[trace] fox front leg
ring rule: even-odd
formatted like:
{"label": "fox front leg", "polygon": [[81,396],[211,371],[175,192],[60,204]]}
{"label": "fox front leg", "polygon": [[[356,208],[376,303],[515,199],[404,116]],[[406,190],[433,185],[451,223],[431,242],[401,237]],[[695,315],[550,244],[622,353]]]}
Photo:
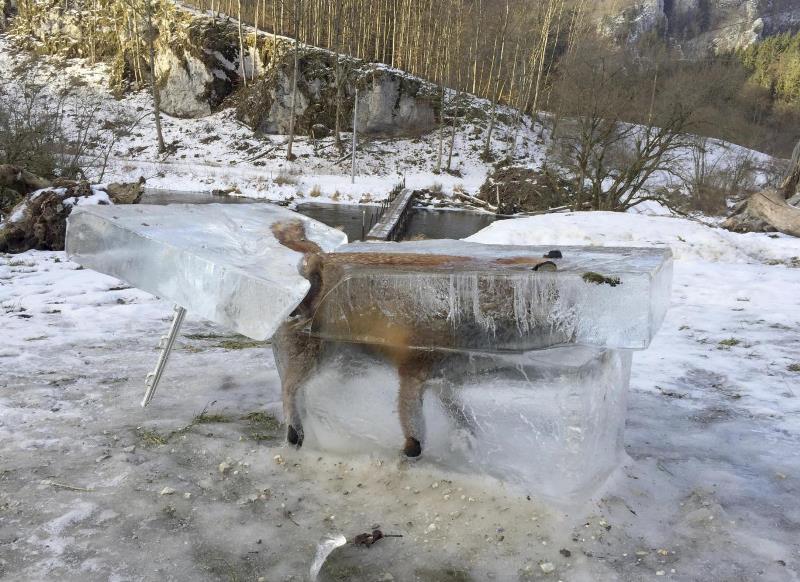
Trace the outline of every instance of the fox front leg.
{"label": "fox front leg", "polygon": [[282,387],[282,399],[285,419],[287,424],[287,441],[291,444],[299,447],[303,445],[304,435],[301,417],[297,401],[298,393],[318,362],[321,345],[320,341],[297,330],[297,327],[284,324],[283,328],[277,333],[273,340],[273,350],[281,379]]}

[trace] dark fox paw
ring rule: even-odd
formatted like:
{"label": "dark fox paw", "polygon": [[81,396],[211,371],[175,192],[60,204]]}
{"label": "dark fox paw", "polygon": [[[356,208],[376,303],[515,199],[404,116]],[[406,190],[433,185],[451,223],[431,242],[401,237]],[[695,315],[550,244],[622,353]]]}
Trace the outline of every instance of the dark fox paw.
{"label": "dark fox paw", "polygon": [[304,438],[304,433],[303,435],[302,428],[300,431],[296,430],[294,426],[290,425],[289,424],[287,432],[287,441],[291,444],[297,446],[298,448],[302,446]]}
{"label": "dark fox paw", "polygon": [[422,452],[421,442],[412,437],[408,437],[410,438],[406,438],[405,443],[403,450],[405,456],[411,458],[415,458],[420,456]]}

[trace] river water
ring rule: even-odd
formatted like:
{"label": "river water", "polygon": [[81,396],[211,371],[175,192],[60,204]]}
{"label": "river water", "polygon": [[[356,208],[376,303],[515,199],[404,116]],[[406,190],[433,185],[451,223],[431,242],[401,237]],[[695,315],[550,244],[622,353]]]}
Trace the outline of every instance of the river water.
{"label": "river water", "polygon": [[[496,220],[495,215],[470,211],[414,208],[404,239],[419,238],[437,239],[441,238],[456,239],[465,238],[484,228]],[[312,203],[297,204],[296,210],[300,213],[333,227],[339,228],[346,233],[350,241],[362,240],[362,234],[366,232],[377,217],[380,207],[376,205],[366,205],[319,203]],[[197,204],[220,203],[269,203],[268,201],[241,197],[212,195],[206,192],[184,192],[164,190],[146,190],[141,202],[147,204],[167,204],[184,203]]]}

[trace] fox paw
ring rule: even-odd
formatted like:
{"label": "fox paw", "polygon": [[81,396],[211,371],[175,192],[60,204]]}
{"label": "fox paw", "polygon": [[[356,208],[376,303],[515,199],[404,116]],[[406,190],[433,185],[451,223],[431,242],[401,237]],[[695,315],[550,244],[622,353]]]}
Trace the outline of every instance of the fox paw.
{"label": "fox paw", "polygon": [[294,426],[290,425],[289,424],[287,432],[287,441],[291,444],[296,446],[299,448],[303,445],[304,435],[302,429],[296,430]]}
{"label": "fox paw", "polygon": [[406,457],[412,458],[416,458],[420,456],[422,452],[421,442],[412,437],[406,438],[406,439],[403,451]]}

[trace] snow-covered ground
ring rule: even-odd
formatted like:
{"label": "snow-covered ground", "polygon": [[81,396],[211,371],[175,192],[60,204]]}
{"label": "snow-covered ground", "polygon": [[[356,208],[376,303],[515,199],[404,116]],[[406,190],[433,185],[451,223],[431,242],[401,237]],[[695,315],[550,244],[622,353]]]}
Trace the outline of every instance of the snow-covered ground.
{"label": "snow-covered ground", "polygon": [[395,457],[343,458],[284,447],[280,430],[268,414],[278,414],[279,382],[270,350],[203,321],[188,321],[152,406],[139,409],[145,375],[155,363],[157,339],[168,327],[170,306],[108,277],[77,267],[60,253],[31,252],[0,258],[0,577],[10,580],[303,580],[321,537],[338,531],[350,538],[379,524],[383,532],[401,534],[368,548],[349,546],[335,552],[323,569],[324,580],[419,580],[423,581],[544,580],[579,582],[622,580],[741,581],[796,581],[800,579],[800,370],[800,241],[780,235],[735,235],[681,219],[624,214],[589,213],[545,216],[497,223],[471,238],[479,242],[626,245],[668,244],[677,255],[672,303],[663,328],[649,350],[635,354],[626,441],[630,460],[598,501],[566,512],[494,481],[441,472],[423,460],[409,465]]}

